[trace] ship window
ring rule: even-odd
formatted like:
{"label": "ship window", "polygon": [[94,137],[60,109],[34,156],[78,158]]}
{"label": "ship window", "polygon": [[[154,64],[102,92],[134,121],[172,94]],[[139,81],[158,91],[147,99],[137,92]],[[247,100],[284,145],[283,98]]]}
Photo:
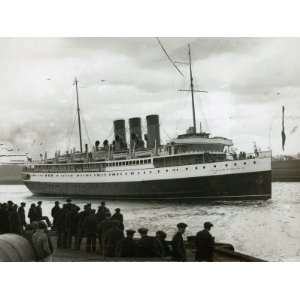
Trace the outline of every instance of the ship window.
{"label": "ship window", "polygon": [[131,172],[131,175],[134,175],[134,172]]}
{"label": "ship window", "polygon": [[139,165],[140,161],[138,160],[137,159],[136,164]]}
{"label": "ship window", "polygon": [[144,160],[145,165],[147,162],[147,160]]}
{"label": "ship window", "polygon": [[253,164],[256,164],[256,161],[253,161]]}
{"label": "ship window", "polygon": [[203,169],[205,169],[205,166],[203,166]]}
{"label": "ship window", "polygon": [[148,163],[151,163],[151,159],[148,159]]}
{"label": "ship window", "polygon": [[157,173],[160,173],[160,170],[158,170]]}
{"label": "ship window", "polygon": [[238,163],[234,163],[234,166],[238,165],[236,164]]}
{"label": "ship window", "polygon": [[166,169],[166,172],[168,172],[168,169]]}
{"label": "ship window", "polygon": [[214,168],[216,168],[216,165],[214,165]]}
{"label": "ship window", "polygon": [[246,165],[246,162],[244,162],[244,165]]}
{"label": "ship window", "polygon": [[129,165],[132,165],[133,162],[131,161],[129,161]]}
{"label": "ship window", "polygon": [[153,171],[149,171],[149,174],[153,173],[151,172]]}
{"label": "ship window", "polygon": [[195,167],[195,170],[199,169],[197,168],[199,167]]}
{"label": "ship window", "polygon": [[185,169],[188,170],[188,168]]}
{"label": "ship window", "polygon": [[145,170],[143,173],[144,174],[146,174]]}
{"label": "ship window", "polygon": [[225,164],[226,167],[228,167],[228,164]]}
{"label": "ship window", "polygon": [[126,161],[126,165],[128,165],[128,161]]}

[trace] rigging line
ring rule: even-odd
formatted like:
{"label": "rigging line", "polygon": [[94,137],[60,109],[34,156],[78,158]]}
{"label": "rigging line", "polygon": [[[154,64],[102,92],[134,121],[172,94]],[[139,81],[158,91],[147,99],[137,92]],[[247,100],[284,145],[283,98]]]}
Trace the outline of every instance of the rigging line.
{"label": "rigging line", "polygon": [[165,135],[166,135],[169,140],[171,140],[172,139],[165,130],[163,126],[161,125],[160,127],[163,131]]}
{"label": "rigging line", "polygon": [[83,123],[86,135],[88,139],[89,144],[90,148],[92,145],[88,132],[86,124],[86,122],[83,116],[82,117]]}
{"label": "rigging line", "polygon": [[183,73],[180,70],[176,65],[174,61],[171,58],[162,44],[159,38],[157,36],[156,38],[158,42],[158,43],[163,51],[167,57],[168,59],[177,71],[179,74],[180,72],[180,75],[184,77]]}
{"label": "rigging line", "polygon": [[76,116],[76,112],[74,113],[74,117],[73,124],[71,130],[68,131],[67,136],[68,140],[67,143],[66,147],[67,145],[67,149],[69,148],[71,143],[71,139],[73,134],[74,129],[77,117]]}

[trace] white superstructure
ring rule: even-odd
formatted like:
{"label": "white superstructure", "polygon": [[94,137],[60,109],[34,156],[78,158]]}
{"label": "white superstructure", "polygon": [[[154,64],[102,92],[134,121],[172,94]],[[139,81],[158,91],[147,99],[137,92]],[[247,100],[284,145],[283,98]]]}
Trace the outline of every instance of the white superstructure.
{"label": "white superstructure", "polygon": [[0,165],[23,165],[29,161],[28,153],[23,152],[18,149],[13,148],[11,145],[0,143]]}

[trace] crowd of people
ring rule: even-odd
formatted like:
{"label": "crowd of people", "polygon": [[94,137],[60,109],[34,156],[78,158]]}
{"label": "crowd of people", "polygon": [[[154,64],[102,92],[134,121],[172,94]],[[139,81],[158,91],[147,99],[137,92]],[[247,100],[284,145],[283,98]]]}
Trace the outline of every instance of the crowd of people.
{"label": "crowd of people", "polygon": [[[183,236],[188,225],[184,223],[177,223],[177,231],[170,242],[166,241],[167,235],[164,231],[160,230],[156,232],[155,236],[149,236],[147,228],[142,227],[138,229],[139,238],[135,237],[136,231],[132,229],[125,229],[123,215],[120,208],[116,208],[113,215],[103,200],[97,210],[93,209],[90,203],[84,205],[83,210],[70,199],[67,199],[65,203],[61,206],[60,202],[56,200],[51,212],[52,224],[48,217],[43,215],[42,210],[42,202],[40,201],[36,204],[32,203],[28,212],[29,223],[27,223],[25,209],[26,203],[22,202],[19,206],[11,201],[4,203],[0,203],[0,233],[13,233],[25,236],[31,243],[39,260],[42,260],[50,256],[53,252],[53,246],[47,229],[51,228],[56,234],[56,248],[81,250],[83,239],[86,239],[85,244],[85,251],[95,253],[97,249],[105,257],[140,258],[169,258],[174,261],[187,261],[186,245]],[[195,261],[213,261],[214,238],[210,235],[210,230],[213,224],[205,221],[203,230],[199,231],[195,238]]]}

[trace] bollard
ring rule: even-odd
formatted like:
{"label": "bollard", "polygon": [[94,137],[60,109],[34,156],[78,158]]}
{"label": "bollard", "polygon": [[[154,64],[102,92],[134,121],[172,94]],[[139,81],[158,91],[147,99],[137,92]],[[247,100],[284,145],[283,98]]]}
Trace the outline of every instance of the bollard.
{"label": "bollard", "polygon": [[0,237],[0,261],[3,262],[23,262],[36,261],[34,251],[29,241],[25,238],[19,235],[15,234],[1,234]]}

